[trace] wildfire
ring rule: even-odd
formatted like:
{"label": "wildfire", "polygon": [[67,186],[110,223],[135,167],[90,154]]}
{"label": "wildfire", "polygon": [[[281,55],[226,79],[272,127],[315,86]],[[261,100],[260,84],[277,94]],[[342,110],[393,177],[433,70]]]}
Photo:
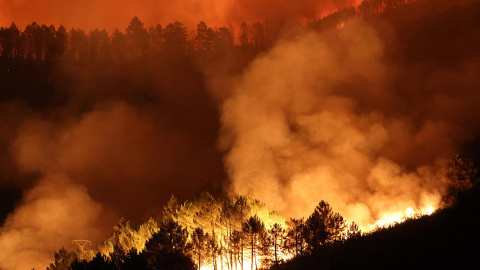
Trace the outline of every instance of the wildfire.
{"label": "wildfire", "polygon": [[413,219],[417,219],[424,216],[428,216],[435,212],[436,208],[432,206],[427,206],[427,207],[415,211],[410,207],[403,211],[388,213],[383,214],[381,219],[377,220],[374,224],[367,227],[362,228],[362,232],[363,231],[368,234],[382,228],[387,228],[392,226],[396,224],[402,223],[408,220]]}

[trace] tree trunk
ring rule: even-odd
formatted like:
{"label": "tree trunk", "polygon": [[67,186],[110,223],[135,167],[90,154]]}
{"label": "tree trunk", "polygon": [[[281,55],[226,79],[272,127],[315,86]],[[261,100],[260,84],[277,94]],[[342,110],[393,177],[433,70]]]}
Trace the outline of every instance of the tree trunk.
{"label": "tree trunk", "polygon": [[278,270],[279,265],[278,267],[277,249],[277,240],[275,236],[274,242],[275,240],[274,245],[274,256],[276,268],[276,270]]}
{"label": "tree trunk", "polygon": [[244,263],[243,265],[244,259],[244,253],[243,240],[241,240],[241,259],[240,257],[241,270],[244,270]]}
{"label": "tree trunk", "polygon": [[252,255],[251,262],[251,270],[253,270],[254,262],[254,244],[253,233],[251,233],[251,257]]}

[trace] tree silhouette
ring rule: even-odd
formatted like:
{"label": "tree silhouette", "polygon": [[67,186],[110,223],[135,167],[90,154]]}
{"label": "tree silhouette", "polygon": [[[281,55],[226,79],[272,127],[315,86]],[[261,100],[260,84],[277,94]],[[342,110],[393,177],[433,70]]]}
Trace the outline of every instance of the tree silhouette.
{"label": "tree silhouette", "polygon": [[358,239],[361,237],[362,233],[358,226],[355,222],[353,222],[348,226],[347,227],[346,234],[346,238],[349,239],[354,239],[352,240]]}
{"label": "tree silhouette", "polygon": [[224,27],[219,27],[214,33],[214,41],[215,51],[227,51],[233,47],[234,43],[234,39],[232,34],[228,28]]}
{"label": "tree silhouette", "polygon": [[19,52],[20,40],[20,32],[17,26],[16,26],[13,22],[9,28],[3,28],[3,26],[0,30],[0,54],[3,58],[12,59],[18,56]]}
{"label": "tree silhouette", "polygon": [[121,32],[116,28],[113,32],[112,35],[111,43],[112,51],[114,58],[118,60],[124,59],[127,54],[128,56],[128,51],[126,35],[125,34]]}
{"label": "tree silhouette", "polygon": [[251,254],[251,269],[253,270],[253,266],[255,265],[255,269],[257,269],[257,258],[256,260],[257,251],[259,243],[259,239],[265,231],[265,227],[263,222],[255,215],[255,216],[249,218],[243,225],[243,231],[249,235]]}
{"label": "tree silhouette", "polygon": [[192,240],[193,256],[197,262],[197,269],[200,270],[202,264],[205,259],[204,256],[207,249],[208,234],[205,234],[205,233],[202,228],[199,227],[198,226],[192,234]]}
{"label": "tree silhouette", "polygon": [[78,61],[87,59],[88,53],[88,40],[86,35],[84,31],[80,29],[74,29],[72,28],[69,33],[70,39],[70,43],[69,54],[71,58],[72,59]]}
{"label": "tree silhouette", "polygon": [[151,26],[149,29],[149,39],[150,45],[152,52],[154,55],[158,55],[163,49],[164,38],[162,26],[158,23],[155,27]]}
{"label": "tree silhouette", "polygon": [[41,33],[40,35],[41,30],[39,25],[35,22],[32,23],[28,25],[27,25],[23,33],[25,44],[24,44],[27,57],[27,59],[35,60],[39,60],[40,59],[41,51]]}
{"label": "tree silhouette", "polygon": [[241,46],[247,46],[249,43],[250,30],[248,26],[245,22],[242,22],[241,26],[240,24],[239,41],[239,42]]}
{"label": "tree silhouette", "polygon": [[62,58],[65,53],[67,49],[67,42],[68,36],[66,28],[62,25],[60,25],[57,30],[55,34],[56,39],[55,44],[55,48],[56,58],[58,59]]}
{"label": "tree silhouette", "polygon": [[312,249],[317,249],[329,242],[334,241],[337,236],[344,230],[345,224],[343,217],[338,213],[334,213],[331,208],[329,204],[322,200],[319,204],[315,209],[314,213],[307,219],[306,224],[307,228],[309,232],[309,236],[306,240]]}
{"label": "tree silhouette", "polygon": [[59,250],[60,251],[54,253],[54,258],[55,260],[53,264],[52,262],[48,268],[47,266],[47,270],[68,270],[73,261],[77,258],[76,253],[74,252],[70,252],[63,247]]}
{"label": "tree silhouette", "polygon": [[134,58],[142,56],[143,54],[147,52],[149,35],[147,31],[144,26],[144,23],[136,16],[132,18],[126,30],[126,38],[129,54],[130,56]]}
{"label": "tree silhouette", "polygon": [[188,231],[177,223],[172,221],[173,222],[164,223],[160,228],[145,245],[144,257],[148,265],[149,269],[194,269],[195,265],[192,259],[187,255],[190,251],[190,246],[187,242],[188,238]]}
{"label": "tree silhouette", "polygon": [[[443,174],[442,181],[448,185],[449,187],[447,198],[449,197],[453,200],[457,198],[459,194],[464,192],[470,189],[473,185],[474,180],[478,179],[479,169],[473,162],[470,158],[459,156],[461,155],[456,155],[455,157],[449,160],[447,164],[442,170]],[[447,203],[451,203],[451,201],[447,199]]]}
{"label": "tree silhouette", "polygon": [[95,29],[91,31],[90,30],[88,37],[89,58],[93,61],[103,60],[107,60],[109,52],[110,42],[108,34],[105,30],[100,31],[99,29]]}
{"label": "tree silhouette", "polygon": [[205,22],[201,21],[197,26],[197,30],[196,35],[194,39],[195,43],[195,49],[198,51],[204,52],[209,51],[213,49],[214,41],[214,33],[213,29],[207,26]]}
{"label": "tree silhouette", "polygon": [[287,234],[287,239],[284,244],[286,249],[295,255],[293,256],[300,259],[302,265],[302,269],[304,269],[304,257],[306,253],[307,249],[307,239],[309,236],[309,232],[307,227],[303,219],[292,219],[288,222],[289,228]]}
{"label": "tree silhouette", "polygon": [[176,21],[176,22],[168,24],[163,31],[165,48],[168,52],[172,53],[181,54],[185,54],[187,43],[187,38],[186,29],[181,22]]}
{"label": "tree silhouette", "polygon": [[265,46],[266,38],[264,26],[261,23],[257,22],[258,23],[254,23],[251,28],[251,39],[254,46],[257,47],[263,48]]}
{"label": "tree silhouette", "polygon": [[244,268],[244,251],[245,243],[243,235],[243,224],[244,222],[248,217],[251,208],[246,198],[242,196],[241,196],[236,200],[235,205],[236,220],[237,224],[236,228],[240,234],[238,238],[239,241],[240,255],[241,270],[245,269]]}
{"label": "tree silhouette", "polygon": [[82,260],[75,259],[67,269],[76,270],[86,270],[90,269],[101,270],[113,270],[118,269],[110,259],[106,256],[101,254],[102,253],[97,253],[95,257],[90,261]]}
{"label": "tree silhouette", "polygon": [[271,245],[273,246],[274,260],[273,260],[277,270],[279,269],[279,255],[280,251],[284,245],[285,231],[281,226],[280,224],[276,223],[275,223],[272,228],[267,232],[269,232]]}

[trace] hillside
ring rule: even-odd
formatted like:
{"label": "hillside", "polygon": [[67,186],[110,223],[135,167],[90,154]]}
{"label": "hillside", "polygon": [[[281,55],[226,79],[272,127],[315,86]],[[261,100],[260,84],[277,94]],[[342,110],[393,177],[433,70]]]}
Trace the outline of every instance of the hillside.
{"label": "hillside", "polygon": [[[321,250],[301,260],[296,259],[283,265],[281,269],[478,269],[480,265],[480,185],[460,198],[455,206],[449,208],[441,209],[432,215],[403,223],[389,229],[384,229],[341,246]],[[455,70],[461,73],[476,70],[480,53],[480,1],[427,1],[413,3],[381,13],[368,16],[365,19],[375,26],[381,36],[387,41],[385,49],[386,60],[405,67],[403,72],[404,80],[399,80],[395,87],[405,94],[410,93],[406,89],[415,89],[415,91],[434,91],[438,86],[431,78],[428,84],[423,85],[422,79],[412,80],[418,73],[428,76],[440,71],[447,75],[446,70]],[[460,84],[451,84],[452,92],[472,91],[471,86],[464,81]],[[413,107],[426,106],[433,100],[415,100]],[[478,147],[464,150],[474,156],[478,156]]]}
{"label": "hillside", "polygon": [[[388,229],[384,229],[341,246],[319,252],[304,259],[305,269],[477,269],[480,264],[480,232],[479,228],[480,220],[480,187],[478,186],[459,200],[458,204],[451,208],[443,209],[432,215],[416,220],[412,220]],[[300,259],[283,265],[282,269],[303,269]]]}

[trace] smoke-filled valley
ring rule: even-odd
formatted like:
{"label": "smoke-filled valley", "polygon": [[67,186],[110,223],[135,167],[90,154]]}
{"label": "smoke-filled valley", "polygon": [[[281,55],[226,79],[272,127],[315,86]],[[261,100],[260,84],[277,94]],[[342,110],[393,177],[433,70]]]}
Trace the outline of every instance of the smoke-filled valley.
{"label": "smoke-filled valley", "polygon": [[[246,216],[265,218],[265,228],[272,229],[275,222],[285,224],[291,218],[306,219],[323,199],[350,224],[354,222],[364,231],[369,231],[393,215],[409,213],[424,214],[448,206],[463,188],[448,180],[448,166],[457,154],[479,159],[480,134],[480,2],[471,0],[456,1],[330,1],[313,4],[304,1],[295,9],[286,8],[294,2],[267,1],[260,3],[231,1],[224,4],[229,8],[208,10],[202,6],[198,17],[185,15],[183,9],[158,20],[156,12],[148,12],[154,3],[138,4],[128,13],[126,8],[116,17],[83,24],[76,15],[65,22],[71,29],[60,26],[67,17],[20,14],[18,3],[0,2],[9,11],[3,16],[15,22],[17,15],[21,27],[5,25],[0,29],[0,192],[1,199],[0,269],[19,269],[44,267],[50,263],[54,252],[78,239],[89,239],[95,252],[112,233],[112,228],[122,217],[139,226],[152,217],[158,221],[165,220],[165,206],[173,193],[180,201],[174,217],[192,233],[202,210],[201,202],[222,205],[220,198],[228,195],[234,205],[239,195],[248,197],[248,205],[256,209]],[[127,27],[113,30],[126,15],[131,19]],[[28,25],[24,20],[45,19]],[[277,7],[268,13],[268,4]]]}

